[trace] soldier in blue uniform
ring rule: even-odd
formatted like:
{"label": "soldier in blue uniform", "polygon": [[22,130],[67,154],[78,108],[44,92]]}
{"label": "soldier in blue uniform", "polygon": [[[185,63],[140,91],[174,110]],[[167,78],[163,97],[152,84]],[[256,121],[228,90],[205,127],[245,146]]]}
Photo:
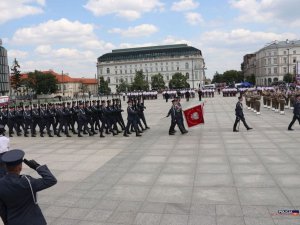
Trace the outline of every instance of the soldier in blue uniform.
{"label": "soldier in blue uniform", "polygon": [[236,130],[237,125],[240,120],[242,121],[247,130],[251,130],[252,128],[248,126],[245,120],[245,118],[243,112],[243,104],[242,106],[243,97],[241,96],[239,97],[238,98],[238,102],[237,102],[235,110],[236,118],[233,128],[233,132],[238,132],[237,128]]}
{"label": "soldier in blue uniform", "polygon": [[128,115],[127,120],[127,124],[125,129],[124,132],[123,136],[128,137],[128,134],[132,134],[131,133],[129,130],[130,126],[132,125],[136,134],[137,137],[140,137],[141,135],[138,130],[137,119],[136,121],[137,115],[137,111],[134,110],[132,106],[132,101],[129,100],[128,102],[127,113]]}
{"label": "soldier in blue uniform", "polygon": [[298,121],[300,125],[300,94],[296,96],[296,100],[294,104],[293,117],[293,118],[288,127],[289,132],[290,131],[293,131],[292,127],[296,120],[298,120]]}
{"label": "soldier in blue uniform", "polygon": [[46,225],[47,223],[37,202],[37,192],[38,192],[54,185],[58,182],[46,165],[39,165],[36,161],[24,159],[24,163],[36,171],[42,178],[36,178],[26,175],[21,175],[23,158],[25,154],[22,150],[15,149],[7,152],[2,156],[2,160],[6,165],[7,173],[0,181],[0,214],[3,221],[4,219],[4,224],[13,225]]}

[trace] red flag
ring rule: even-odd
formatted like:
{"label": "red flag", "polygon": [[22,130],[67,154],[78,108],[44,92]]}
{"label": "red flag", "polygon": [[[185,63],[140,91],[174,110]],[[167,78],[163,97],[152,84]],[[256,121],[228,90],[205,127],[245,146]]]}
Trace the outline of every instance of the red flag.
{"label": "red flag", "polygon": [[187,123],[188,127],[191,127],[199,124],[203,124],[204,122],[203,110],[204,104],[203,104],[196,106],[192,108],[185,110],[184,111],[185,118]]}

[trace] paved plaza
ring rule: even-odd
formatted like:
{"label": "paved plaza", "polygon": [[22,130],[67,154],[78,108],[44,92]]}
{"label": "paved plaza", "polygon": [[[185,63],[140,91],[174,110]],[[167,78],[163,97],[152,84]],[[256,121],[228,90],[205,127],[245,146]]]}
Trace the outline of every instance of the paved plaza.
{"label": "paved plaza", "polygon": [[[246,120],[253,130],[249,131],[241,124],[238,133],[233,133],[232,129],[235,118],[234,111],[237,98],[217,96],[205,99],[205,125],[190,128],[188,134],[182,136],[179,131],[173,136],[167,135],[171,118],[165,118],[171,104],[161,99],[145,101],[146,118],[151,129],[146,131],[141,138],[132,134],[129,138],[121,136],[108,136],[102,139],[98,136],[79,138],[75,135],[71,138],[63,137],[59,138],[39,137],[33,138],[15,137],[11,138],[11,147],[25,149],[26,157],[48,165],[58,179],[57,185],[39,194],[38,201],[50,225],[247,225],[300,225],[300,217],[288,215],[284,216],[276,214],[280,209],[300,209],[300,127],[298,123],[294,124],[295,131],[291,132],[287,131],[287,126],[293,116],[290,109],[283,116],[263,108],[259,116],[244,108]],[[182,100],[183,107],[188,108],[199,103],[198,98],[188,101]],[[24,173],[37,174],[31,170],[24,165]]]}

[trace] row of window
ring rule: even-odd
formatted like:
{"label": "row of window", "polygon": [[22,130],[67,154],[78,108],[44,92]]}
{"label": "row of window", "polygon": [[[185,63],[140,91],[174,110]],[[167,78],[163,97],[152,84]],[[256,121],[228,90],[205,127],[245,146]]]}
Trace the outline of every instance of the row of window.
{"label": "row of window", "polygon": [[[117,78],[119,77],[115,77],[115,83],[118,83],[124,81],[128,83],[129,83],[129,80],[131,84],[133,82],[133,78],[132,76],[130,77],[126,77],[122,78],[124,77]],[[170,79],[170,75],[168,74],[167,73],[164,77],[165,80],[169,81]],[[189,76],[191,75],[188,73],[186,73],[186,77],[189,81],[189,79],[193,79],[193,78]],[[194,79],[197,80],[198,80],[198,72],[196,72],[195,75]],[[107,78],[108,83],[112,82],[111,81],[110,77],[107,77]],[[148,81],[149,81],[149,80],[148,76],[145,76],[145,80]],[[150,80],[152,81],[152,76],[150,76]]]}
{"label": "row of window", "polygon": [[[292,53],[293,54],[297,54],[297,51],[295,50],[287,49],[283,51],[283,55],[288,55]],[[265,56],[273,56],[271,55],[276,56],[277,56],[277,52],[276,51],[272,52],[271,51],[269,52],[265,52]]]}
{"label": "row of window", "polygon": [[[156,62],[154,63],[149,63],[150,66],[154,65],[157,66],[160,64],[162,66],[165,64],[162,62],[160,63]],[[138,67],[138,64],[133,65],[135,66],[131,65],[128,66],[128,67],[132,68],[133,67]],[[120,69],[124,67],[124,68],[128,68],[127,67],[127,65],[122,66],[121,64],[119,67]],[[169,65],[169,63],[170,62],[165,62],[166,67],[168,65]],[[175,62],[172,62],[170,63],[172,66],[173,64],[174,66]],[[143,65],[147,67],[149,65],[146,63]],[[142,65],[144,64],[139,64],[140,67],[144,66]],[[176,62],[176,64],[177,65],[179,65],[179,62]],[[115,66],[116,70],[118,67],[119,66]]]}
{"label": "row of window", "polygon": [[[278,67],[274,67],[274,68],[264,68],[264,74],[269,74],[267,75],[274,74],[278,74]],[[288,71],[288,67],[284,67],[282,68],[283,70],[283,74],[291,73],[294,74],[296,73],[296,66],[293,66],[292,71]],[[273,73],[272,74],[272,69],[273,69]]]}
{"label": "row of window", "polygon": [[[264,61],[264,65],[278,64],[278,62],[277,58],[265,58]],[[296,63],[297,61],[297,57],[293,57],[292,60],[293,61],[289,61],[288,57],[284,57],[282,58],[281,59],[281,63],[285,64],[292,63]]]}
{"label": "row of window", "polygon": [[[160,71],[158,67],[152,68],[154,67],[151,67],[145,70],[145,72],[148,72],[169,71],[169,67],[167,66],[165,67],[161,66],[160,69]],[[120,66],[119,74],[123,74],[124,71],[124,74],[132,74],[133,70],[134,72],[138,71],[137,66],[136,64],[135,66],[135,70],[131,69],[131,64],[129,70],[127,70],[127,66],[125,64],[125,70],[121,70],[122,66]],[[180,69],[178,64],[176,67],[175,67],[172,65],[171,70],[171,71],[175,71],[175,68],[176,68],[176,71],[179,71]],[[111,72],[110,68],[108,66],[106,69],[106,74],[110,74]],[[185,63],[185,69],[189,69],[190,67],[189,62]],[[118,66],[115,66],[115,74],[118,74]],[[143,71],[142,64],[140,64],[140,66],[139,70]],[[103,73],[102,69],[100,69],[100,75],[104,74]],[[150,62],[150,66],[152,66],[152,62],[151,64]],[[167,61],[166,64],[167,65],[168,65]],[[156,65],[157,67],[157,63],[155,63]],[[163,63],[160,64],[163,65]],[[144,65],[147,66],[147,64]],[[178,62],[176,63],[179,64]],[[173,62],[171,63],[173,64]]]}
{"label": "row of window", "polygon": [[8,63],[7,57],[0,57],[0,65],[6,65],[7,67]]}

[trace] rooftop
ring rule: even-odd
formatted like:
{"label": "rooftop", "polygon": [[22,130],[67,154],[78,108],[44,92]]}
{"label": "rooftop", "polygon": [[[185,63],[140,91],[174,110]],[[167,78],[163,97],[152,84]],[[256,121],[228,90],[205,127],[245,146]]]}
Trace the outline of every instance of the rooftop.
{"label": "rooftop", "polygon": [[300,40],[288,40],[288,39],[284,41],[274,41],[270,43],[269,43],[264,47],[259,51],[266,49],[281,48],[287,48],[300,47]]}
{"label": "rooftop", "polygon": [[201,50],[191,46],[186,45],[188,44],[175,44],[177,45],[172,45],[152,46],[136,48],[118,49],[114,50],[113,49],[111,53],[107,53],[103,55],[98,58],[98,62],[116,61],[125,60],[133,60],[143,58],[155,58],[168,57],[181,56],[194,54],[198,54],[202,56]]}
{"label": "rooftop", "polygon": [[[51,74],[55,76],[59,84],[60,83],[74,83],[91,84],[98,84],[98,80],[93,78],[73,78],[71,77],[67,74],[59,74],[53,71],[53,70],[50,70],[46,71],[42,71],[42,73],[47,74],[45,73]],[[22,79],[24,79],[28,78],[28,74],[26,73],[27,74],[22,74]]]}

